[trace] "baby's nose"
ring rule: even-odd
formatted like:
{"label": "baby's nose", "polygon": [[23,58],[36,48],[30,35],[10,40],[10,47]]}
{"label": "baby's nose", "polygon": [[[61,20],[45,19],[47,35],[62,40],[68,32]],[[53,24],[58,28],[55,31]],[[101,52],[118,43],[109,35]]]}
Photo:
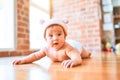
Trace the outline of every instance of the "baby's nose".
{"label": "baby's nose", "polygon": [[54,36],[53,39],[56,40],[59,38],[56,36]]}

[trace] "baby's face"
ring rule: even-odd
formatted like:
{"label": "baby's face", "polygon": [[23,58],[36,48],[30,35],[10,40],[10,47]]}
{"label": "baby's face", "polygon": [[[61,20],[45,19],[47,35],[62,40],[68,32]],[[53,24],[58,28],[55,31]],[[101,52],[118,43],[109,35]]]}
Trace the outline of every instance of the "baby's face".
{"label": "baby's face", "polygon": [[46,40],[50,47],[55,48],[53,49],[58,50],[63,47],[65,40],[65,35],[62,27],[58,25],[53,25],[55,26],[52,26],[48,28],[47,27],[46,34]]}

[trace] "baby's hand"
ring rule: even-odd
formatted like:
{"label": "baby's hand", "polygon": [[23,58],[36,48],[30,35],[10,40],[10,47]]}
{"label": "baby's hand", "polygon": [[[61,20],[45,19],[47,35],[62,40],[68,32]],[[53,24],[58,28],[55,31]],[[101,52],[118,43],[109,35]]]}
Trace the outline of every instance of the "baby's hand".
{"label": "baby's hand", "polygon": [[81,64],[82,61],[78,62],[74,60],[64,60],[62,63],[63,66],[67,68],[69,67],[72,68],[74,66]]}
{"label": "baby's hand", "polygon": [[22,61],[24,60],[18,59],[20,60],[15,60],[13,63],[13,65],[17,65],[25,63]]}

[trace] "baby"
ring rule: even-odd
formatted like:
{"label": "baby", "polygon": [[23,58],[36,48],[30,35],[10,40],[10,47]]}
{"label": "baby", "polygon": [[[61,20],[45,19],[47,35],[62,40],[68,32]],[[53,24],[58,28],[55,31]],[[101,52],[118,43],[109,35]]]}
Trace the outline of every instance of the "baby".
{"label": "baby", "polygon": [[69,40],[67,43],[66,39],[67,33],[66,27],[67,29],[67,22],[69,21],[58,19],[53,19],[49,20],[50,21],[44,23],[43,25],[44,31],[43,29],[44,33],[44,37],[47,43],[47,45],[39,50],[39,51],[33,53],[21,59],[17,60],[16,59],[13,63],[14,65],[21,64],[31,63],[44,57],[47,56],[54,62],[60,61],[64,67],[68,68],[68,67],[72,68],[70,67],[76,66],[82,64],[82,59],[85,58],[89,58],[91,54],[91,53],[87,51],[84,47],[80,46],[78,51],[77,47],[76,49],[72,44],[68,44],[71,42]]}

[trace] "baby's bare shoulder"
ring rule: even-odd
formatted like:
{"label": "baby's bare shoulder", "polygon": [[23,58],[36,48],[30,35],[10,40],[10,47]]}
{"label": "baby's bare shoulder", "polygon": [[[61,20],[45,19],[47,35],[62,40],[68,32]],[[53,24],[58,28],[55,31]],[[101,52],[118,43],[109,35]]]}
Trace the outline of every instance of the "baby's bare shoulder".
{"label": "baby's bare shoulder", "polygon": [[48,46],[45,46],[40,48],[40,52],[47,53],[49,49]]}
{"label": "baby's bare shoulder", "polygon": [[71,44],[66,43],[65,50],[68,52],[75,49],[75,48],[70,45]]}

